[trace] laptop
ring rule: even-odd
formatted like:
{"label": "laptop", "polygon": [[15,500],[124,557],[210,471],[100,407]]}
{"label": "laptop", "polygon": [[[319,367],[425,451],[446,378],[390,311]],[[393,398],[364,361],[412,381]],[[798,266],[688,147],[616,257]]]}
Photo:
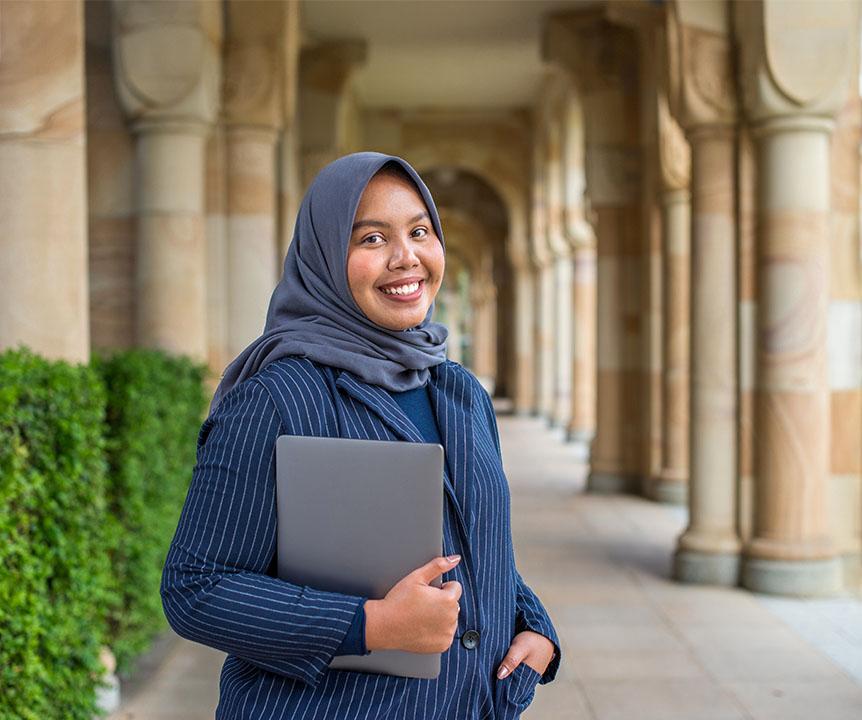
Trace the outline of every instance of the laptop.
{"label": "laptop", "polygon": [[[277,550],[278,578],[317,589],[380,599],[405,575],[443,553],[443,448],[438,444],[282,435],[276,440]],[[425,654],[394,650],[376,650],[365,656],[336,656],[328,667],[332,668],[420,678],[436,678],[440,671],[441,653]],[[439,588],[443,581],[438,576],[432,584]]]}

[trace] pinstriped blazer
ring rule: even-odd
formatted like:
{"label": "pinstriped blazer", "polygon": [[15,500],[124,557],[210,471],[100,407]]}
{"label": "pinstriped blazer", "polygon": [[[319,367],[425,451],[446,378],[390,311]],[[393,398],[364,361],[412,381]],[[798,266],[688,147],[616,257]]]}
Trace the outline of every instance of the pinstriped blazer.
{"label": "pinstriped blazer", "polygon": [[[164,610],[172,628],[185,638],[220,649],[228,654],[221,673],[217,720],[262,719],[348,720],[515,719],[532,702],[536,685],[553,681],[560,662],[559,640],[547,611],[516,570],[510,528],[510,496],[502,465],[495,417],[489,396],[471,373],[451,360],[431,368],[430,395],[445,451],[443,554],[460,554],[463,560],[442,578],[462,583],[461,611],[453,644],[441,657],[441,674],[433,681],[327,668],[350,625],[361,598],[288,583],[276,578],[275,440],[282,434],[423,442],[418,430],[386,390],[360,380],[353,374],[292,356],[272,363],[231,390],[200,430],[192,481],[164,567],[161,589]],[[556,656],[542,677],[523,662],[510,676],[498,681],[494,673],[515,634],[526,628],[542,634],[555,643]],[[468,650],[459,639],[470,629],[480,632],[478,645]]]}

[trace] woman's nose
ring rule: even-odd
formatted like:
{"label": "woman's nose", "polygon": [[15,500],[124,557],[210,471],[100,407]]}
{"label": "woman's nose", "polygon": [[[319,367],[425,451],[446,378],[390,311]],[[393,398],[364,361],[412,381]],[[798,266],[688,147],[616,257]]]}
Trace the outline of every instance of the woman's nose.
{"label": "woman's nose", "polygon": [[410,240],[404,240],[391,244],[392,252],[390,259],[390,267],[395,268],[408,268],[417,266],[419,263],[419,259]]}

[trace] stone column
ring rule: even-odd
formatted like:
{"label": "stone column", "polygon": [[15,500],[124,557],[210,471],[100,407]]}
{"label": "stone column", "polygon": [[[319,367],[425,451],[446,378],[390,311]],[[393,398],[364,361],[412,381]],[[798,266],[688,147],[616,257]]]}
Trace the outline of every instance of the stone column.
{"label": "stone column", "polygon": [[482,383],[484,387],[493,389],[495,373],[495,315],[494,308],[495,290],[492,279],[486,273],[480,275],[474,274],[471,279],[470,294],[473,313],[473,326],[472,339],[473,357],[472,370]]}
{"label": "stone column", "polygon": [[583,110],[580,97],[574,86],[569,85],[564,116],[563,150],[564,166],[564,234],[571,249],[572,285],[572,307],[571,407],[566,435],[567,441],[574,445],[579,459],[589,461],[591,444],[595,434],[596,412],[596,302],[597,280],[596,238],[592,227],[586,218],[585,198],[586,184],[584,161],[584,125]]}
{"label": "stone column", "polygon": [[0,4],[0,249],[0,350],[21,344],[46,357],[86,363],[90,351],[87,252],[87,215],[85,158],[83,4],[78,0],[52,3],[9,0]]}
{"label": "stone column", "polygon": [[354,120],[351,80],[354,72],[366,59],[367,49],[364,41],[352,40],[325,42],[302,50],[300,61],[300,88],[299,111],[301,147],[301,170],[303,187],[307,187],[319,171],[330,162],[352,150],[356,139],[351,125]]}
{"label": "stone column", "polygon": [[857,85],[851,83],[844,105],[837,117],[831,145],[832,202],[829,325],[829,376],[831,400],[831,483],[829,497],[829,522],[835,533],[834,539],[844,570],[845,587],[858,587],[862,578],[862,491],[862,350],[862,245],[860,241],[860,135],[862,131],[862,99]]}
{"label": "stone column", "polygon": [[280,140],[279,187],[279,273],[293,236],[296,217],[303,194],[301,174],[300,137],[298,102],[300,75],[300,48],[301,44],[300,11],[300,0],[283,0],[284,10],[284,27],[282,48],[284,70],[281,78],[283,129]]}
{"label": "stone column", "polygon": [[671,108],[685,130],[691,147],[691,230],[690,459],[689,526],[679,539],[675,562],[675,577],[686,582],[735,585],[738,581],[740,541],[737,534],[735,513],[737,502],[736,240],[734,225],[734,148],[735,96],[731,68],[731,49],[724,1],[677,4],[668,7],[667,35],[669,96]]}
{"label": "stone column", "polygon": [[206,256],[204,222],[205,141],[217,111],[220,82],[221,5],[201,0],[172,3],[154,3],[141,0],[115,0],[113,7],[113,30],[115,79],[118,94],[136,137],[137,179],[137,340],[140,345],[158,348],[204,360],[207,354],[206,326]]}
{"label": "stone column", "polygon": [[211,392],[215,391],[222,372],[235,355],[229,354],[228,297],[227,279],[229,274],[226,216],[227,203],[226,162],[226,141],[224,124],[218,123],[210,135],[206,144],[205,199],[206,255],[207,269],[206,273],[208,366],[211,370]]}
{"label": "stone column", "polygon": [[536,366],[536,403],[533,414],[543,417],[550,423],[554,401],[554,382],[555,378],[554,367],[555,318],[556,307],[554,302],[555,288],[554,264],[550,254],[544,251],[534,259],[534,286],[536,293],[534,308],[536,315],[536,329],[535,348],[537,357]]}
{"label": "stone column", "polygon": [[828,5],[760,0],[736,6],[735,26],[739,39],[745,105],[756,146],[758,187],[756,256],[758,283],[757,372],[755,398],[756,500],[753,536],[746,546],[742,583],[757,592],[799,595],[829,594],[841,588],[842,576],[827,516],[831,434],[827,350],[828,300],[829,296],[830,140],[834,115],[844,102],[859,46],[858,4],[840,1]]}
{"label": "stone column", "polygon": [[647,496],[660,502],[686,504],[688,491],[689,434],[690,252],[690,151],[682,130],[670,114],[665,87],[659,84],[657,102],[658,158],[662,215],[662,276],[663,280],[662,365],[662,421],[661,470],[657,476],[651,477],[646,489]]}
{"label": "stone column", "polygon": [[447,344],[447,358],[458,363],[463,363],[463,338],[462,333],[463,311],[460,293],[456,282],[445,291],[445,302],[448,333]]}
{"label": "stone column", "polygon": [[135,225],[134,169],[135,143],[117,99],[114,87],[110,30],[111,4],[107,2],[85,2],[84,17],[86,96],[86,189],[88,209],[87,229],[89,277],[90,344],[93,351],[111,352],[134,347],[135,341],[134,229]]}
{"label": "stone column", "polygon": [[533,413],[550,421],[554,405],[554,381],[555,314],[556,308],[554,300],[555,281],[553,256],[548,245],[547,170],[546,142],[543,110],[541,106],[535,110],[533,140],[532,220],[530,250],[534,281],[535,300],[533,305],[535,316],[535,333],[534,346],[536,355],[535,376],[535,402]]}
{"label": "stone column", "polygon": [[228,347],[230,357],[235,356],[262,333],[271,295],[279,275],[279,252],[276,233],[276,143],[281,122],[281,92],[280,63],[284,5],[263,0],[230,0],[227,4],[228,34],[225,40],[224,119],[226,130]]}
{"label": "stone column", "polygon": [[568,91],[571,83],[563,69],[555,69],[549,76],[544,97],[543,120],[546,209],[546,237],[553,267],[554,322],[553,343],[553,396],[550,413],[550,421],[553,426],[567,428],[570,418],[573,351],[572,344],[573,316],[573,269],[571,248],[565,232],[566,210],[564,151],[564,138]]}
{"label": "stone column", "polygon": [[514,257],[512,265],[515,289],[514,295],[515,321],[515,395],[514,402],[516,414],[527,415],[532,412],[535,404],[535,390],[534,373],[535,353],[534,344],[535,338],[534,325],[535,321],[534,300],[534,279],[527,257]]}
{"label": "stone column", "polygon": [[598,492],[640,491],[642,483],[642,357],[641,286],[643,254],[641,247],[639,103],[636,36],[630,31],[613,25],[605,19],[601,8],[554,16],[545,28],[545,56],[569,69],[582,97],[585,123],[587,193],[596,222],[598,280],[597,303],[597,418],[588,489]]}

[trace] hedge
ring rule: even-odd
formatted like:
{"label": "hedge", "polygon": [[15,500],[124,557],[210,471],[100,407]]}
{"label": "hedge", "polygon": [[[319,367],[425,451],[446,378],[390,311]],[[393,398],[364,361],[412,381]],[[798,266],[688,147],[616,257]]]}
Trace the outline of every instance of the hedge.
{"label": "hedge", "polygon": [[99,651],[105,639],[104,611],[110,601],[110,569],[106,552],[105,503],[106,462],[104,432],[104,386],[92,368],[44,360],[23,349],[0,354],[0,717],[27,720],[89,720],[94,716],[96,683],[100,674]]}
{"label": "hedge", "polygon": [[25,348],[0,353],[0,720],[89,720],[97,714],[96,691],[100,675],[99,650],[105,644],[115,652],[121,672],[130,669],[136,657],[165,625],[159,596],[160,574],[195,462],[195,440],[205,407],[204,366],[155,351],[136,350],[94,359],[90,366],[43,360]]}
{"label": "hedge", "polygon": [[116,592],[108,616],[112,649],[121,673],[130,671],[135,657],[147,648],[154,636],[168,627],[162,609],[159,588],[162,568],[181,510],[195,462],[196,440],[206,403],[203,385],[206,369],[185,358],[174,358],[157,351],[133,350],[105,358],[94,358],[93,363],[107,387],[108,485],[108,507],[112,520],[110,553]]}

